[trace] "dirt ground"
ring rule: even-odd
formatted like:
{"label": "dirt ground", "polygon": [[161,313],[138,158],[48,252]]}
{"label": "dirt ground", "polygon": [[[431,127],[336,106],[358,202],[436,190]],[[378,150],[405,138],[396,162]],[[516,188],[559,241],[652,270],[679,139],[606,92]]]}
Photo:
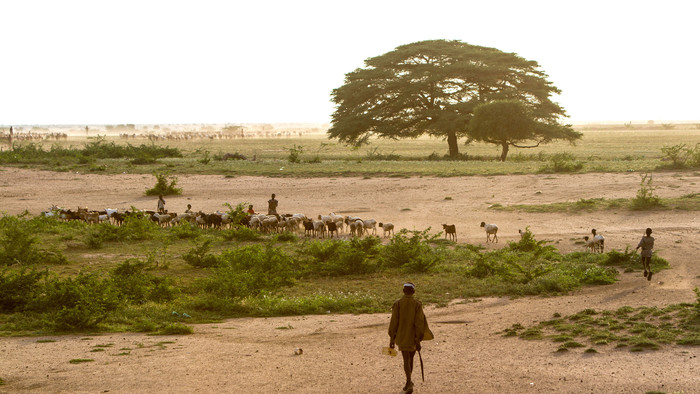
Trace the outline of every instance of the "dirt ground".
{"label": "dirt ground", "polygon": [[[517,237],[518,230],[529,226],[537,238],[552,240],[562,252],[582,248],[571,239],[583,237],[594,227],[606,237],[606,249],[624,250],[627,245],[635,246],[646,227],[653,227],[657,253],[669,261],[672,269],[658,272],[650,283],[639,273],[623,273],[617,284],[587,288],[561,297],[484,298],[443,308],[425,308],[436,339],[424,345],[425,382],[421,382],[418,361],[414,375],[416,393],[533,392],[700,392],[700,348],[664,345],[661,350],[637,353],[598,346],[598,354],[586,354],[581,350],[555,354],[556,345],[548,341],[528,341],[500,336],[498,332],[516,323],[526,324],[550,318],[556,312],[566,315],[588,308],[613,309],[623,306],[659,306],[696,300],[692,289],[700,285],[700,267],[696,263],[700,250],[700,223],[697,212],[666,211],[652,212],[602,212],[571,214],[535,214],[488,211],[489,204],[548,203],[599,197],[633,197],[639,188],[640,174],[586,174],[578,175],[533,175],[451,178],[329,178],[317,179],[204,176],[178,176],[184,195],[166,198],[166,209],[182,212],[189,202],[195,210],[224,209],[223,202],[248,201],[261,211],[272,192],[277,194],[280,212],[313,215],[332,212],[370,217],[410,229],[439,228],[442,223],[456,224],[459,242],[485,243],[485,234],[479,222],[498,223],[500,243],[487,246],[494,249]],[[0,392],[336,392],[399,393],[403,384],[402,359],[380,355],[380,347],[387,346],[389,313],[366,315],[333,315],[234,319],[217,324],[196,325],[194,336],[150,336],[137,333],[20,338],[0,338]],[[4,168],[0,170],[0,210],[14,215],[27,209],[35,215],[54,204],[67,207],[156,209],[156,198],[142,196],[155,182],[151,175],[122,175],[112,176],[59,173]],[[700,192],[700,174],[661,173],[654,176],[657,195],[668,197]],[[69,364],[69,359],[94,359],[93,363]],[[101,352],[91,352],[98,344],[114,344]],[[303,355],[294,355],[294,348],[303,348]],[[52,339],[56,342],[37,343],[41,339]],[[401,289],[397,282],[397,299]]]}

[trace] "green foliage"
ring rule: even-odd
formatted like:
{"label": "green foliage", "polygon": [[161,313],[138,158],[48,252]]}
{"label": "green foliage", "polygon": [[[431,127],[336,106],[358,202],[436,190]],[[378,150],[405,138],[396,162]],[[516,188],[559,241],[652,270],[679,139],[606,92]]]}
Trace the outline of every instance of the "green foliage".
{"label": "green foliage", "polygon": [[540,172],[551,173],[567,173],[580,171],[583,167],[583,163],[577,160],[573,154],[566,152],[558,153],[551,155],[549,159],[550,163],[542,168]]}
{"label": "green foliage", "polygon": [[208,253],[210,249],[211,240],[207,240],[198,245],[195,241],[193,248],[181,257],[190,265],[200,268],[212,267],[219,264],[219,259],[215,256]]}
{"label": "green foliage", "polygon": [[202,284],[205,290],[223,297],[233,298],[258,295],[264,292],[276,290],[294,283],[295,276],[293,259],[280,248],[269,243],[264,246],[258,245],[251,245],[232,250],[225,251],[220,257],[221,263],[216,267],[212,276],[204,280]]}
{"label": "green foliage", "polygon": [[301,161],[300,156],[303,152],[304,150],[302,145],[297,146],[296,143],[292,148],[288,148],[289,154],[287,158],[287,160],[291,163],[300,163]]}
{"label": "green foliage", "polygon": [[153,188],[146,190],[145,194],[149,196],[154,196],[161,195],[165,196],[170,195],[179,195],[182,193],[182,189],[176,187],[178,179],[174,176],[168,177],[168,175],[164,173],[156,173],[158,172],[152,174],[156,179],[156,183]]}
{"label": "green foliage", "polygon": [[671,161],[671,166],[674,168],[681,168],[685,167],[688,156],[688,152],[686,144],[682,143],[674,145],[665,145],[661,148],[661,152],[664,154],[666,159]]}
{"label": "green foliage", "polygon": [[228,241],[234,240],[241,241],[256,241],[261,239],[262,237],[260,233],[252,229],[245,227],[239,226],[231,229],[222,231],[221,234],[224,239]]}
{"label": "green foliage", "polygon": [[457,139],[463,137],[474,111],[474,103],[483,103],[507,97],[529,102],[535,118],[553,121],[559,115],[564,115],[564,110],[549,99],[550,95],[558,93],[558,89],[549,82],[537,63],[493,48],[480,47],[458,41],[430,40],[400,46],[388,53],[365,60],[365,66],[346,74],[344,85],[332,91],[332,99],[336,106],[331,127],[328,132],[329,137],[358,146],[366,144],[371,136],[390,139],[415,138],[425,134],[447,138],[451,157],[459,153]]}
{"label": "green foliage", "polygon": [[196,224],[185,221],[180,221],[175,225],[169,228],[170,235],[178,239],[194,239],[198,238],[201,234],[200,230]]}
{"label": "green foliage", "polygon": [[29,271],[25,266],[18,270],[13,270],[3,269],[0,273],[0,304],[0,313],[9,313],[23,311],[30,300],[34,299],[40,293],[42,286],[48,275],[48,271],[39,271],[32,267]]}
{"label": "green foliage", "polygon": [[69,331],[82,330],[94,328],[107,317],[108,312],[115,310],[119,304],[118,294],[107,279],[101,279],[95,274],[81,273],[77,277],[64,279],[52,278],[47,281],[44,292],[33,299],[27,309],[45,313],[48,317],[47,324],[57,331]]}
{"label": "green foliage", "polygon": [[170,278],[156,276],[147,271],[153,268],[149,262],[136,259],[128,259],[115,267],[111,272],[110,278],[121,299],[125,300],[131,304],[142,304],[148,301],[161,302],[172,301],[175,297],[177,292]]}
{"label": "green foliage", "polygon": [[[570,125],[560,125],[553,119],[548,117],[540,118],[542,113],[538,114],[536,110],[528,108],[523,100],[495,100],[477,105],[473,111],[473,116],[469,123],[469,137],[475,140],[498,145],[502,147],[500,160],[505,162],[510,146],[522,148],[533,148],[557,139],[562,139],[572,142],[581,138],[582,134],[573,130]],[[521,145],[528,142],[530,145]]]}
{"label": "green foliage", "polygon": [[155,238],[161,228],[147,217],[145,217],[143,213],[132,207],[132,213],[126,217],[123,224],[118,229],[119,239],[122,240],[138,241],[143,240],[149,240]]}
{"label": "green foliage", "polygon": [[654,193],[655,188],[652,183],[653,179],[653,175],[649,174],[642,174],[641,177],[640,187],[635,198],[631,202],[631,208],[635,210],[645,210],[657,207],[661,205],[661,199],[656,195]]}
{"label": "green foliage", "polygon": [[133,163],[147,158],[151,162],[155,162],[155,158],[179,158],[183,155],[177,148],[163,147],[154,144],[148,145],[143,144],[137,147],[130,145],[118,145],[114,142],[107,142],[105,137],[100,136],[89,139],[82,149],[70,147],[65,148],[55,144],[48,150],[44,150],[40,144],[32,143],[19,145],[15,143],[13,150],[0,152],[0,164],[49,164],[57,162],[64,163],[91,164],[97,159],[131,158]]}
{"label": "green foliage", "polygon": [[305,275],[336,276],[371,273],[377,271],[379,267],[377,259],[379,254],[381,242],[378,237],[367,237],[363,239],[353,238],[348,241],[335,240],[317,241],[306,242],[299,251]]}
{"label": "green foliage", "polygon": [[15,216],[5,216],[0,219],[0,266],[7,266],[15,264],[25,265],[38,264],[66,264],[67,260],[61,252],[50,251],[39,248],[39,239],[36,233],[35,222],[33,223],[21,217]]}
{"label": "green foliage", "polygon": [[247,215],[247,210],[248,202],[239,202],[234,208],[229,202],[223,204],[228,208],[227,213],[231,221],[231,227],[242,225],[241,224],[248,214]]}
{"label": "green foliage", "polygon": [[384,247],[382,251],[382,257],[384,266],[394,268],[402,268],[408,272],[428,272],[444,259],[441,249],[431,247],[428,242],[433,241],[439,238],[439,234],[429,235],[430,228],[422,231],[402,229],[391,238],[389,244]]}

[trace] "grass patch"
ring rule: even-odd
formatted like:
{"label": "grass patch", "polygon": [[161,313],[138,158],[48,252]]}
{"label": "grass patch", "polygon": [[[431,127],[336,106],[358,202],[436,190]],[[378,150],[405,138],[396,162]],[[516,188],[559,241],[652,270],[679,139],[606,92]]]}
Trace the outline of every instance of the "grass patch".
{"label": "grass patch", "polygon": [[504,336],[517,336],[523,339],[540,339],[547,338],[556,343],[564,343],[558,346],[558,351],[567,351],[571,348],[587,346],[581,342],[587,342],[597,346],[615,344],[615,349],[627,349],[633,352],[641,352],[647,350],[658,350],[665,344],[674,344],[688,346],[700,346],[700,290],[695,289],[697,297],[696,303],[675,304],[661,309],[653,307],[643,307],[635,308],[626,306],[614,311],[599,311],[587,309],[572,315],[542,322],[529,327],[517,324],[501,332]]}
{"label": "grass patch", "polygon": [[77,358],[79,359],[72,359],[68,362],[72,364],[77,364],[89,362],[93,362],[95,360],[93,359]]}

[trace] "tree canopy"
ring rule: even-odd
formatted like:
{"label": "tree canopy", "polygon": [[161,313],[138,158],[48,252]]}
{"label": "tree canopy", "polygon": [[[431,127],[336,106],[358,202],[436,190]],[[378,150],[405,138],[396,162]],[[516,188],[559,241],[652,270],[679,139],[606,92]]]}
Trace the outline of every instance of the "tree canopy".
{"label": "tree canopy", "polygon": [[550,96],[561,92],[547,78],[537,62],[525,59],[513,53],[506,53],[496,49],[472,45],[460,41],[430,40],[400,46],[388,53],[365,60],[365,66],[346,74],[344,85],[332,91],[332,100],[336,105],[328,135],[341,141],[360,146],[373,136],[392,139],[415,138],[425,134],[445,138],[448,143],[450,156],[459,155],[458,138],[469,136],[469,126],[474,110],[478,105],[501,99],[511,99],[523,102],[533,118],[548,124],[553,124],[566,113],[562,107],[550,100]]}
{"label": "tree canopy", "polygon": [[474,113],[469,125],[469,136],[474,140],[500,145],[502,148],[500,160],[505,162],[510,146],[521,148],[532,148],[556,139],[564,139],[572,143],[577,139],[581,138],[581,133],[575,131],[569,126],[537,119],[521,101],[515,100],[497,100],[488,103],[480,104],[474,109]]}

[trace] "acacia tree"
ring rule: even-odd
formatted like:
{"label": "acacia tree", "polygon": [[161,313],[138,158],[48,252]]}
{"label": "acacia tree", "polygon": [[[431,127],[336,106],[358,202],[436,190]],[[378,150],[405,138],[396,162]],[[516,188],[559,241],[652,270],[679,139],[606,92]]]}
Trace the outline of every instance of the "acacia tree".
{"label": "acacia tree", "polygon": [[474,109],[474,113],[469,125],[469,136],[474,140],[500,145],[502,148],[500,160],[505,161],[510,147],[525,148],[534,148],[543,143],[547,143],[557,139],[563,139],[573,143],[583,135],[573,130],[569,125],[561,125],[554,121],[545,121],[537,118],[523,102],[516,100],[497,100],[492,102],[481,104]]}
{"label": "acacia tree", "polygon": [[346,74],[344,85],[332,91],[332,100],[336,105],[328,135],[341,141],[359,146],[366,143],[373,136],[393,139],[418,137],[424,134],[446,138],[451,157],[459,155],[458,138],[467,136],[469,123],[476,105],[499,99],[517,99],[527,103],[536,118],[551,122],[566,114],[563,108],[549,99],[550,95],[561,92],[547,80],[547,76],[535,61],[527,60],[513,53],[506,53],[496,49],[472,45],[460,41],[430,40],[400,46],[388,53],[365,60],[365,66]]}

